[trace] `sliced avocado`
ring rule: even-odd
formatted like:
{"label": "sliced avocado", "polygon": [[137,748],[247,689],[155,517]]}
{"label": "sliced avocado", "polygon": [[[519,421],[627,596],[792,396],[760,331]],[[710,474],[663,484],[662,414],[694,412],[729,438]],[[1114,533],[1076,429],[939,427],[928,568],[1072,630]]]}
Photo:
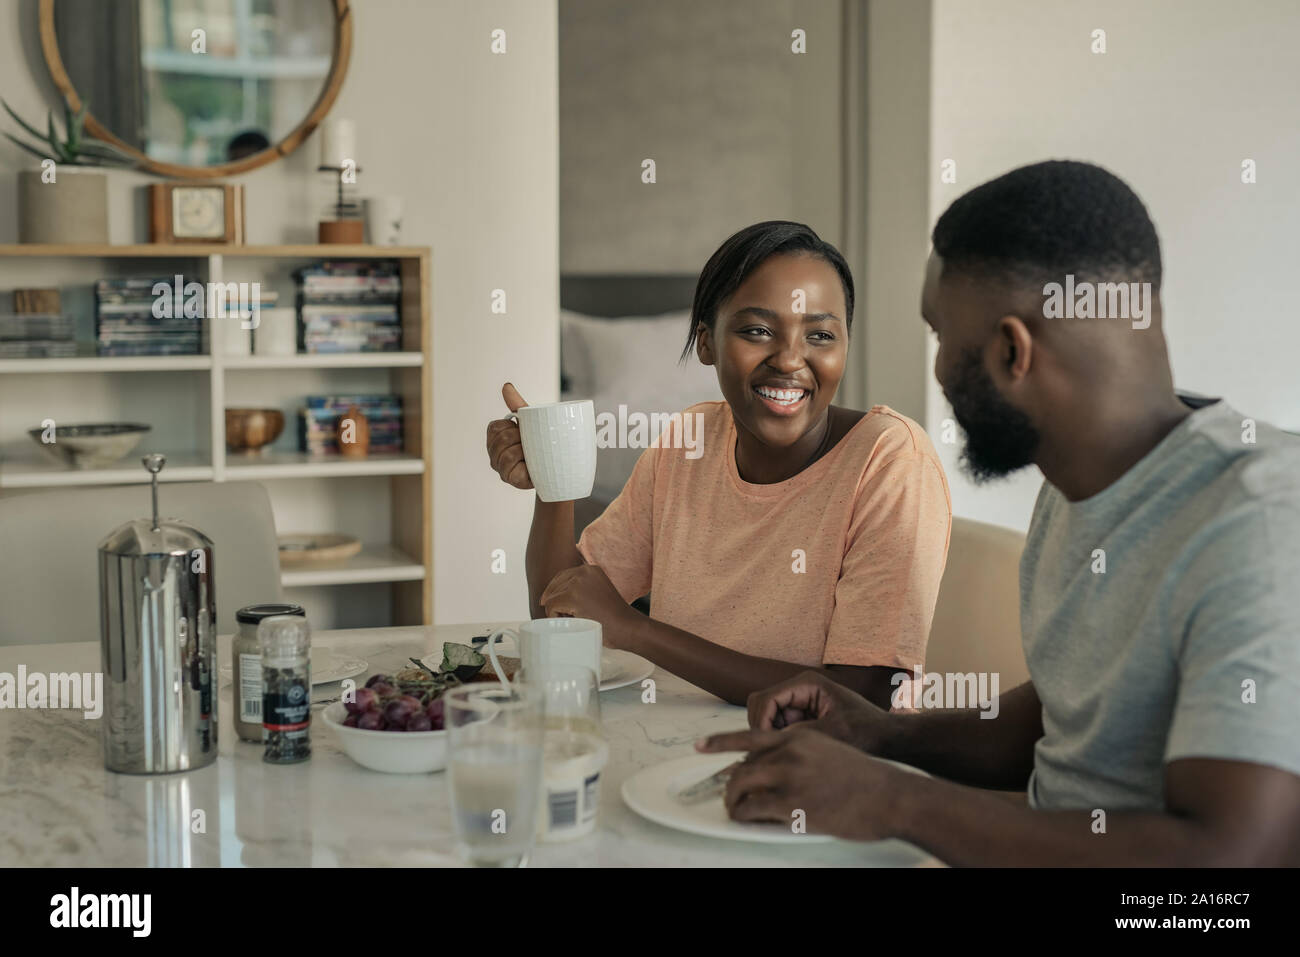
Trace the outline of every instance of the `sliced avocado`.
{"label": "sliced avocado", "polygon": [[441,671],[454,674],[457,679],[463,682],[469,680],[479,673],[486,663],[486,658],[470,646],[446,641],[444,645],[444,656],[441,666]]}

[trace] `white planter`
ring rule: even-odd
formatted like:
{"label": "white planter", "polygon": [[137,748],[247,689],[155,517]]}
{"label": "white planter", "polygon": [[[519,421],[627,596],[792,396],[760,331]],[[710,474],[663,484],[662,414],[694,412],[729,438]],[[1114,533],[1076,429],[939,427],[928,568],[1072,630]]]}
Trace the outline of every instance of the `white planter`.
{"label": "white planter", "polygon": [[18,176],[18,201],[19,241],[23,243],[86,243],[107,244],[109,240],[108,219],[108,174],[100,170],[61,165],[54,170],[55,182],[42,182],[42,170],[22,170]]}

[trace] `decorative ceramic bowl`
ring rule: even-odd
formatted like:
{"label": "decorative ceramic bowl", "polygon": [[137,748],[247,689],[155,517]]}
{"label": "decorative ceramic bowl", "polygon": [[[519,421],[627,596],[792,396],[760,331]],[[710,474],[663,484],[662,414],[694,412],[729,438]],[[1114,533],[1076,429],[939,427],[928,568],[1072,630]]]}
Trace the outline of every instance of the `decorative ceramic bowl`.
{"label": "decorative ceramic bowl", "polygon": [[59,426],[54,427],[54,442],[44,441],[47,430],[38,427],[27,431],[34,441],[60,462],[70,467],[82,469],[99,467],[118,461],[138,445],[144,435],[151,431],[151,426],[137,423],[102,423]]}
{"label": "decorative ceramic bowl", "polygon": [[226,408],[225,413],[226,441],[230,450],[253,453],[258,452],[278,438],[284,428],[284,415],[279,409],[252,409]]}
{"label": "decorative ceramic bowl", "polygon": [[447,760],[447,731],[410,732],[365,730],[346,726],[342,723],[347,717],[346,706],[340,701],[325,708],[321,713],[325,723],[331,727],[346,754],[363,767],[386,773],[425,773],[442,770]]}
{"label": "decorative ceramic bowl", "polygon": [[358,554],[362,548],[362,542],[354,536],[334,533],[287,533],[277,536],[281,566],[297,566],[315,563],[343,561]]}

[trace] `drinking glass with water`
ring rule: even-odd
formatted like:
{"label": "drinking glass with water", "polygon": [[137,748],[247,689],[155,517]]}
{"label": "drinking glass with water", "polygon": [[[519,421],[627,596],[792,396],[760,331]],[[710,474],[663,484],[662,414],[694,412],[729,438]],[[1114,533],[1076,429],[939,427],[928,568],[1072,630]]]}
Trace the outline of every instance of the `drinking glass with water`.
{"label": "drinking glass with water", "polygon": [[455,689],[445,695],[445,711],[449,748],[448,770],[454,831],[460,853],[474,866],[523,867],[534,845],[542,768],[544,724],[544,695],[531,688],[497,684],[478,684]]}

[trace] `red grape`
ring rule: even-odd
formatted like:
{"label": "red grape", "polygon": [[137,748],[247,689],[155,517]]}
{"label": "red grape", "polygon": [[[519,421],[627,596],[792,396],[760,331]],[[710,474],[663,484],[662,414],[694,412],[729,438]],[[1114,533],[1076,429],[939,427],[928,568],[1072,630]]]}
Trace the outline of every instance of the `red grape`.
{"label": "red grape", "polygon": [[378,711],[367,711],[358,716],[357,721],[357,727],[366,730],[373,730],[377,731],[385,729],[386,723],[383,714]]}
{"label": "red grape", "polygon": [[432,723],[429,717],[423,712],[417,712],[408,719],[406,726],[407,732],[420,732],[432,730]]}
{"label": "red grape", "polygon": [[343,725],[349,727],[357,727],[359,716],[355,713],[351,713],[343,720]]}
{"label": "red grape", "polygon": [[365,711],[370,710],[377,700],[378,696],[371,688],[367,687],[358,690],[355,694],[354,700],[350,702],[345,702],[346,709],[352,714],[359,714]]}
{"label": "red grape", "polygon": [[407,719],[420,708],[418,699],[408,695],[404,695],[388,703],[384,709],[385,718],[390,724],[394,723],[404,725]]}
{"label": "red grape", "polygon": [[387,684],[390,683],[389,676],[377,673],[368,679],[365,686],[367,688],[373,688],[376,684],[383,683]]}

